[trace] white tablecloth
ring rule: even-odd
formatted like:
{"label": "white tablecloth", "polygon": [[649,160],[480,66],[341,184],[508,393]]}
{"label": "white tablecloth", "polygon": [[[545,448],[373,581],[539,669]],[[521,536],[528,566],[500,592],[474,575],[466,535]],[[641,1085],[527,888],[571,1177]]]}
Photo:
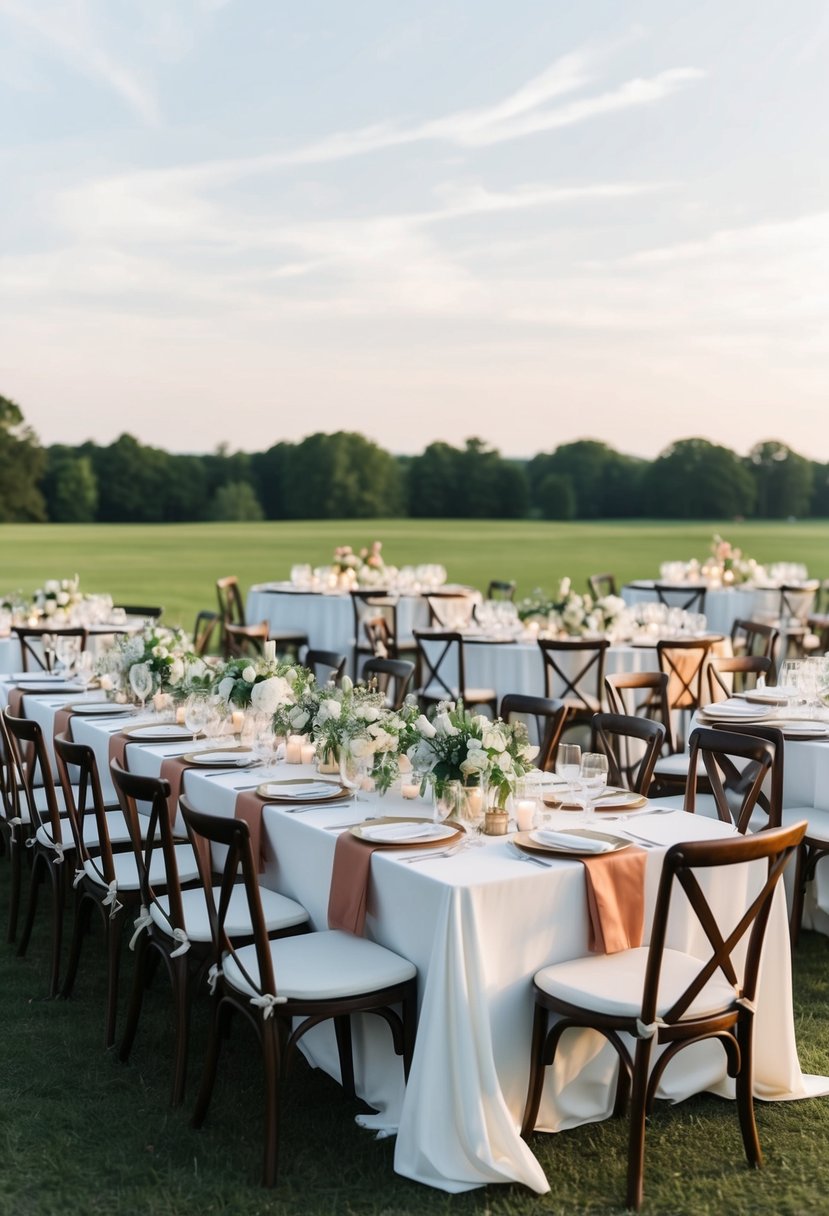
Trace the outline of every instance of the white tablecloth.
{"label": "white tablecloth", "polygon": [[[780,593],[778,588],[773,586],[708,587],[705,592],[703,607],[699,610],[705,613],[710,631],[728,636],[736,619],[758,620],[763,621],[777,618],[780,608]],[[620,595],[629,606],[657,600],[653,580],[639,580],[635,584],[624,585]],[[694,585],[685,586],[678,584],[673,592],[665,595],[671,603],[683,604],[694,589]],[[810,593],[819,586],[817,580],[810,580],[803,584],[803,605],[805,609],[810,600]],[[792,607],[797,609],[799,614],[798,596],[791,596]]]}
{"label": "white tablecloth", "polygon": [[[587,928],[583,868],[566,860],[547,870],[519,861],[502,839],[448,858],[406,865],[399,851],[374,854],[366,934],[410,959],[418,968],[420,1014],[415,1055],[408,1086],[404,1087],[400,1060],[393,1055],[387,1029],[378,1019],[360,1018],[354,1034],[358,1092],[379,1112],[361,1121],[384,1132],[398,1129],[394,1168],[403,1175],[453,1192],[496,1181],[519,1181],[540,1193],[550,1188],[541,1167],[518,1132],[527,1083],[532,1004],[530,979],[539,966],[587,953]],[[370,811],[412,813],[414,805],[392,797],[292,814],[277,806],[264,809],[269,859],[264,881],[303,902],[317,928],[324,927],[336,835],[325,826],[356,820]],[[793,1098],[824,1090],[827,1081],[802,1078],[797,1058],[792,1015],[787,917],[781,890],[771,918],[760,984],[756,1034],[755,1093],[764,1098]],[[613,1099],[615,1056],[592,1032],[572,1033],[546,1086],[538,1127],[560,1129],[609,1117]],[[722,1050],[711,1044],[685,1050],[668,1069],[660,1092],[677,1100],[704,1089],[732,1096]],[[183,780],[186,794],[199,809],[228,816],[234,812],[234,787],[256,779],[244,772],[223,776],[188,769]],[[73,737],[92,745],[105,767],[108,738],[116,724],[75,716]],[[157,775],[164,755],[193,745],[130,746],[126,755],[132,771]],[[312,1031],[306,1043],[314,1061],[338,1075],[333,1032],[328,1024]],[[676,835],[720,835],[730,827],[678,815]],[[734,911],[743,879],[732,874],[716,893],[724,919]],[[685,949],[694,945],[687,918],[678,911],[670,926],[669,944]],[[661,848],[647,853],[647,908],[652,909],[660,870]],[[292,766],[285,775],[302,776],[309,771]]]}
{"label": "white tablecloth", "polygon": [[[332,650],[351,657],[355,634],[352,600],[350,594],[339,592],[329,594],[293,591],[280,584],[262,584],[251,586],[246,603],[246,619],[250,624],[265,620],[273,630],[295,629],[307,633],[311,647]],[[428,604],[423,596],[399,596],[397,603],[398,641],[411,643],[413,628],[425,627],[429,622]]]}

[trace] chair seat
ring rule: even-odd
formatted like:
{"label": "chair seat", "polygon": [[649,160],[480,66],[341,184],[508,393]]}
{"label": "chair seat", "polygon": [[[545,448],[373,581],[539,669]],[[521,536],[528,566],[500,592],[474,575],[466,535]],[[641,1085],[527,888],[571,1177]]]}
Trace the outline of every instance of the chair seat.
{"label": "chair seat", "polygon": [[[407,960],[380,945],[340,930],[327,930],[309,934],[270,941],[270,945],[278,996],[300,1001],[331,1000],[347,998],[401,984],[417,976],[416,968]],[[238,951],[239,964],[232,956],[222,962],[225,981],[236,990],[252,997],[259,993],[239,968],[240,962],[256,985],[259,979],[255,948],[251,944]]]}
{"label": "chair seat", "polygon": [[[551,997],[592,1012],[625,1019],[640,1017],[645,972],[649,951],[649,947],[639,947],[609,955],[595,955],[549,966],[538,971],[534,978],[536,986]],[[683,952],[665,948],[663,955],[656,1017],[662,1017],[700,971],[701,960]],[[707,983],[690,1006],[683,1020],[708,1016],[732,1007],[737,993],[718,971]]]}
{"label": "chair seat", "polygon": [[[309,919],[307,911],[297,901],[260,886],[260,896],[266,929],[269,933],[305,924]],[[185,932],[190,940],[204,943],[211,941],[211,930],[205,895],[202,887],[181,892]],[[231,938],[252,936],[253,932],[244,885],[240,884],[232,890],[225,922],[226,930]],[[172,928],[166,916],[169,912],[169,897],[160,896],[150,909],[150,914],[155,925],[164,933],[172,936]],[[214,904],[218,907],[221,888],[213,887]]]}
{"label": "chair seat", "polygon": [[[113,864],[115,879],[118,890],[125,891],[139,891],[140,883],[136,860],[133,852],[113,854]],[[186,883],[198,878],[199,872],[195,856],[189,844],[175,845],[175,855],[180,881]],[[153,851],[149,875],[150,886],[162,888],[166,885],[166,870],[162,852],[160,848]],[[91,880],[104,889],[107,885],[96,867],[95,858],[88,858],[84,864],[84,871]],[[199,889],[198,893],[204,902],[204,896]]]}
{"label": "chair seat", "polygon": [[808,844],[824,845],[829,848],[829,811],[810,807],[783,808],[781,818],[784,826],[789,826],[804,820],[808,820],[808,826],[804,840]]}
{"label": "chair seat", "polygon": [[[687,779],[690,758],[688,752],[683,753],[673,753],[658,759],[654,769],[654,778],[658,777],[680,779]],[[704,764],[698,760],[697,769],[697,776],[705,776]]]}
{"label": "chair seat", "polygon": [[600,701],[586,692],[583,696],[575,697],[563,697],[564,703],[570,713],[574,713],[580,715],[591,715],[601,712],[602,708]]}
{"label": "chair seat", "polygon": [[[119,811],[106,812],[107,828],[112,845],[129,843],[131,838],[123,814]],[[100,842],[95,817],[89,816],[84,819],[83,832],[84,843],[91,848]],[[63,849],[74,849],[74,839],[69,818],[60,818],[60,843]],[[51,834],[44,826],[36,830],[36,839],[42,844],[49,845],[52,839]]]}

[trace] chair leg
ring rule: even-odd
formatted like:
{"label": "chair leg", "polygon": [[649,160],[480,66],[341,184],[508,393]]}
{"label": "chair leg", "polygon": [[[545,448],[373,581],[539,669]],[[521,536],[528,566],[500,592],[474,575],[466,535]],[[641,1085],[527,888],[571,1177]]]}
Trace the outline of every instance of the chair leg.
{"label": "chair leg", "polygon": [[170,1106],[176,1107],[182,1104],[185,1087],[189,1044],[190,996],[189,971],[186,955],[173,960],[172,980],[175,1022],[175,1052],[174,1075]]}
{"label": "chair leg", "polygon": [[48,866],[53,898],[52,923],[52,943],[49,990],[49,998],[55,998],[59,991],[59,979],[64,912],[65,890],[64,876],[65,872],[65,864]]}
{"label": "chair leg", "polygon": [[759,1140],[754,1112],[752,1087],[753,1083],[753,1016],[749,1015],[741,1019],[739,1034],[740,1056],[740,1069],[735,1082],[736,1098],[741,1131],[748,1164],[755,1168],[761,1168],[763,1164],[762,1152]]}
{"label": "chair leg", "polygon": [[37,906],[39,882],[41,878],[40,871],[40,855],[36,853],[32,861],[32,866],[30,876],[29,898],[26,917],[17,951],[18,958],[24,956],[27,950],[33,928]]}
{"label": "chair leg", "polygon": [[112,918],[108,918],[106,923],[108,968],[107,973],[107,997],[105,1021],[105,1047],[109,1050],[114,1044],[115,1038],[122,943],[125,914],[123,907]]}
{"label": "chair leg", "polygon": [[526,1139],[533,1131],[537,1118],[543,1087],[545,1071],[543,1053],[547,1030],[548,1017],[546,1009],[536,1002],[535,1007],[530,1054],[530,1070],[527,1095],[521,1129],[521,1136]]}
{"label": "chair leg", "polygon": [[401,1010],[403,1033],[403,1057],[404,1079],[408,1081],[413,1056],[416,1037],[417,1011],[417,996],[415,987],[410,994],[404,997]]}
{"label": "chair leg", "polygon": [[350,1015],[342,1015],[334,1018],[335,1030],[339,1060],[342,1086],[346,1096],[352,1099],[356,1096],[355,1087],[351,1025]]}
{"label": "chair leg", "polygon": [[265,1140],[262,1185],[271,1188],[276,1182],[279,1132],[278,1111],[280,1058],[278,1038],[278,1029],[275,1017],[262,1022],[263,1067],[265,1086]]}
{"label": "chair leg", "polygon": [[636,1044],[631,1104],[628,1161],[627,1194],[627,1208],[637,1211],[641,1208],[643,1197],[644,1154],[649,1061],[652,1039],[639,1039]]}
{"label": "chair leg", "polygon": [[125,1063],[128,1059],[133,1045],[142,1007],[149,953],[148,944],[148,938],[146,932],[142,932],[137,942],[136,949],[135,969],[125,1029],[119,1052],[119,1059]]}
{"label": "chair leg", "polygon": [[208,1043],[203,1065],[202,1080],[190,1124],[195,1128],[200,1128],[203,1124],[210,1104],[217,1071],[218,1060],[222,1041],[226,1037],[230,1018],[230,1008],[216,997],[211,1018]]}
{"label": "chair leg", "polygon": [[19,842],[12,839],[9,844],[9,848],[11,871],[11,879],[9,913],[7,936],[7,942],[14,942],[16,936],[21,894],[21,881],[22,871],[21,848]]}
{"label": "chair leg", "polygon": [[71,996],[77,976],[82,950],[83,938],[88,933],[92,908],[92,903],[90,899],[84,897],[84,893],[78,889],[76,900],[74,923],[67,969],[60,993],[61,998],[67,999]]}
{"label": "chair leg", "polygon": [[790,912],[790,938],[792,949],[798,945],[804,904],[806,882],[805,878],[808,856],[808,846],[801,842],[796,851],[792,905]]}

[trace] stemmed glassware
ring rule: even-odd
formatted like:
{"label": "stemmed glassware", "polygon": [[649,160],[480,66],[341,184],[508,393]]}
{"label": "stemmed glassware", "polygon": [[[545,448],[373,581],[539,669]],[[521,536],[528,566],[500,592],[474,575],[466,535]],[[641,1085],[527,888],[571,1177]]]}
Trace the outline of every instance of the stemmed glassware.
{"label": "stemmed glassware", "polygon": [[203,735],[209,712],[209,705],[206,696],[199,693],[193,693],[186,700],[184,710],[184,725],[193,736],[194,740]]}
{"label": "stemmed glassware", "polygon": [[575,744],[567,744],[561,743],[558,748],[556,756],[555,773],[566,782],[567,788],[566,793],[571,796],[575,791],[575,787],[579,777],[582,757],[580,746]]}
{"label": "stemmed glassware", "polygon": [[364,788],[368,775],[371,756],[355,755],[347,741],[341,745],[339,760],[339,774],[342,785],[353,793],[356,802],[366,801],[359,795],[358,791]]}
{"label": "stemmed glassware", "polygon": [[136,663],[130,668],[129,677],[130,685],[135,696],[139,698],[141,712],[145,707],[146,700],[153,688],[153,675],[146,663]]}
{"label": "stemmed glassware", "polygon": [[588,818],[592,818],[595,813],[595,803],[607,786],[608,774],[608,759],[606,755],[599,753],[586,753],[582,759],[580,773],[581,783],[586,795],[586,806],[585,811]]}

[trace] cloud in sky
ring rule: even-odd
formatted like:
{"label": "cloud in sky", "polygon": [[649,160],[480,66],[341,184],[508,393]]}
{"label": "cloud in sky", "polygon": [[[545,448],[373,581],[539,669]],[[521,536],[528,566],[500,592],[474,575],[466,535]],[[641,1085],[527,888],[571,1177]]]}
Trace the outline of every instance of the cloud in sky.
{"label": "cloud in sky", "polygon": [[[11,115],[0,216],[8,238],[0,249],[0,321],[9,339],[0,358],[0,392],[14,396],[47,442],[77,435],[77,408],[97,438],[110,439],[122,425],[107,407],[114,387],[135,427],[163,425],[168,447],[190,446],[195,408],[206,446],[235,435],[220,407],[230,383],[244,376],[238,422],[249,435],[264,416],[274,429],[262,442],[348,424],[400,451],[480,432],[514,455],[590,431],[628,450],[655,450],[698,416],[736,447],[747,434],[739,404],[750,403],[759,433],[774,430],[783,404],[788,425],[800,426],[794,402],[815,402],[829,386],[825,283],[829,260],[829,198],[815,166],[820,64],[803,51],[827,27],[813,0],[785,24],[770,0],[757,0],[740,46],[729,37],[720,8],[707,0],[676,29],[658,0],[635,0],[631,13],[592,29],[587,11],[547,16],[530,0],[511,16],[484,0],[470,26],[466,6],[425,1],[416,23],[369,4],[351,19],[331,0],[317,6],[318,29],[259,0],[241,6],[214,0],[185,0],[174,9],[152,0],[132,14],[98,0],[49,0],[43,6],[0,0],[0,29],[14,53],[15,72],[0,69],[0,113]],[[417,436],[407,436],[404,415],[379,407],[392,397],[417,414]],[[561,406],[547,439],[538,431],[552,401]],[[286,409],[270,411],[275,385]],[[38,353],[48,333],[48,368]]]}

